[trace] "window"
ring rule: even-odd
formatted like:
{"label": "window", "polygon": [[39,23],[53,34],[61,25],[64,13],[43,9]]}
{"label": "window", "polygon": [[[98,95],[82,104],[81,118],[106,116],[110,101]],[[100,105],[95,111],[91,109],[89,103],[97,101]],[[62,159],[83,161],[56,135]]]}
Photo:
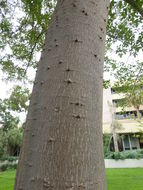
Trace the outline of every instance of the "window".
{"label": "window", "polygon": [[124,135],[123,138],[123,148],[124,150],[128,150],[137,149],[137,138],[135,137],[133,137],[129,135]]}

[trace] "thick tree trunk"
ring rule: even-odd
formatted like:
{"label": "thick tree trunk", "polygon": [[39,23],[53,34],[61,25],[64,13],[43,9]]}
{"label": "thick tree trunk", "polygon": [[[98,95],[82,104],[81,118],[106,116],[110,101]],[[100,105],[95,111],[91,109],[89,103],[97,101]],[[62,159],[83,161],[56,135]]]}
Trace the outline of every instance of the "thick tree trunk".
{"label": "thick tree trunk", "polygon": [[47,34],[38,70],[32,95],[24,133],[23,143],[15,183],[15,190],[80,190],[106,190],[106,184],[103,154],[102,135],[102,102],[104,50],[104,46],[106,30],[107,15],[109,4],[109,0],[59,0]]}

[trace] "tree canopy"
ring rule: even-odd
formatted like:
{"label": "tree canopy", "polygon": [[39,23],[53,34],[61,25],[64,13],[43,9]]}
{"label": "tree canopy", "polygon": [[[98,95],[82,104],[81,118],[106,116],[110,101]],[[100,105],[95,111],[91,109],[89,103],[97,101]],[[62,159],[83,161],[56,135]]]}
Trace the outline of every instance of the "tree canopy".
{"label": "tree canopy", "polygon": [[[0,61],[0,67],[4,75],[5,79],[9,80],[13,80],[24,81],[28,80],[28,68],[36,69],[37,67],[40,55],[44,42],[46,32],[54,9],[56,4],[56,0],[35,0],[31,1],[27,0],[1,0],[0,5],[0,48],[1,52]],[[128,84],[132,84],[140,81],[142,84],[142,64],[140,59],[139,62],[132,64],[118,61],[118,58],[128,54],[129,56],[138,57],[139,53],[143,51],[143,0],[111,0],[109,11],[108,21],[107,28],[106,47],[105,56],[105,71],[111,72],[120,83],[124,82],[125,87],[125,80]],[[13,90],[16,90],[16,95],[14,91],[10,97],[9,103],[10,108],[20,111],[27,108],[27,106],[24,99],[27,98],[27,92],[26,90],[21,93],[19,87]],[[118,57],[112,58],[111,53],[114,52]],[[16,97],[18,100],[17,104],[14,98]],[[140,77],[137,76],[139,72]]]}
{"label": "tree canopy", "polygon": [[[15,78],[19,80],[26,76],[27,71],[29,67],[37,68],[38,59],[36,54],[40,52],[42,48],[44,41],[45,36],[52,13],[56,4],[56,0],[39,0],[33,1],[23,0],[9,1],[2,0],[0,3],[0,10],[1,14],[0,21],[0,47],[2,52],[3,52],[0,58],[2,63],[0,63],[2,71],[6,73],[9,80]],[[121,56],[124,54],[129,53],[132,55],[137,56],[138,52],[143,50],[143,34],[142,30],[143,24],[143,0],[134,1],[126,0],[125,1],[119,0],[111,0],[108,21],[107,29],[106,52],[112,49],[112,44],[117,43],[116,48],[116,54]],[[108,63],[110,63],[110,67],[115,67],[112,61],[106,55],[105,64],[106,68],[108,67]]]}

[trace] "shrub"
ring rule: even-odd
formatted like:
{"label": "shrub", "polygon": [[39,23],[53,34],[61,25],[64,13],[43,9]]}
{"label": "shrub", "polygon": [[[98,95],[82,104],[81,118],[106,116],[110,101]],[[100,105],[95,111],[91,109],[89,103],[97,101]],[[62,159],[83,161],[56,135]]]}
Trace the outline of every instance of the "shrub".
{"label": "shrub", "polygon": [[120,152],[115,152],[113,155],[113,159],[118,160],[119,160],[121,156],[120,157]]}
{"label": "shrub", "polygon": [[105,158],[108,159],[113,159],[114,152],[108,152],[107,154],[106,152]]}
{"label": "shrub", "polygon": [[19,164],[15,163],[12,165],[12,169],[17,169],[17,165]]}
{"label": "shrub", "polygon": [[0,168],[1,171],[6,171],[7,170],[9,165],[7,164],[3,164]]}
{"label": "shrub", "polygon": [[120,160],[129,159],[139,159],[143,158],[143,149],[138,150],[140,149],[136,150],[132,150],[120,152],[109,152],[105,154],[105,158],[108,159],[113,159],[117,160],[122,159]]}
{"label": "shrub", "polygon": [[8,169],[17,169],[17,163],[13,163],[15,164],[10,164],[8,165]]}
{"label": "shrub", "polygon": [[17,165],[19,164],[16,163],[4,163],[6,164],[2,164],[0,168],[0,171],[5,171],[9,169],[17,169]]}
{"label": "shrub", "polygon": [[5,161],[8,160],[6,161],[12,162],[18,160],[18,157],[10,156],[7,156],[0,158],[0,161]]}

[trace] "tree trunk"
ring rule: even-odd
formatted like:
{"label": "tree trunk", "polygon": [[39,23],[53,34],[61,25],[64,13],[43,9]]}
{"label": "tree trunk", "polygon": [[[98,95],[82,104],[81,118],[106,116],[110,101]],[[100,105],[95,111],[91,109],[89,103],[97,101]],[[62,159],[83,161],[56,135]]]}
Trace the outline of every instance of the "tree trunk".
{"label": "tree trunk", "polygon": [[113,140],[115,152],[119,152],[118,144],[117,135],[114,130],[113,135]]}
{"label": "tree trunk", "polygon": [[107,15],[109,4],[109,0],[59,0],[48,31],[45,42],[35,81],[25,128],[24,133],[23,141],[15,183],[15,190],[85,190],[106,190],[106,184],[103,154],[102,133],[102,108],[103,74],[104,48],[106,29]]}
{"label": "tree trunk", "polygon": [[141,114],[139,108],[140,107],[136,107],[137,117],[137,119],[141,119]]}

